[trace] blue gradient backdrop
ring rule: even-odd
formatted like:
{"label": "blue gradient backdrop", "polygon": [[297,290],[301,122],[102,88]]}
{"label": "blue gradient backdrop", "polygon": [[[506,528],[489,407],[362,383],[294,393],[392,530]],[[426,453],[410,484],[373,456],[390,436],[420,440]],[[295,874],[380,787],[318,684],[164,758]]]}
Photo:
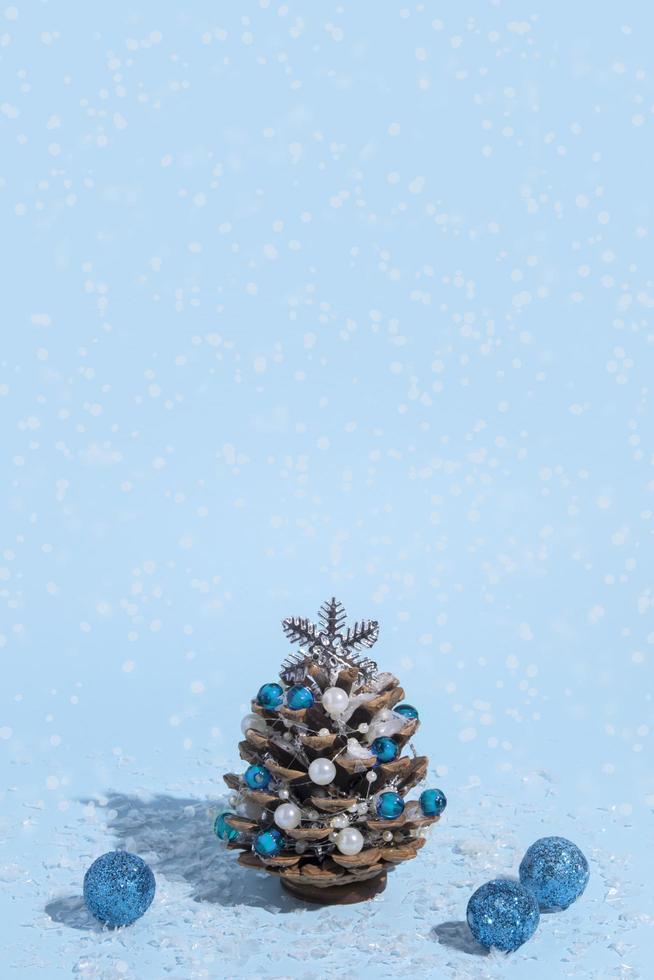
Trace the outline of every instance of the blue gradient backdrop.
{"label": "blue gradient backdrop", "polygon": [[[0,759],[4,771],[0,825],[6,975],[92,978],[303,977],[415,976],[646,977],[651,958],[652,738],[653,329],[651,13],[644,4],[482,2],[444,3],[119,3],[22,2],[1,13],[0,209],[4,239],[0,409],[2,422]],[[312,615],[331,594],[342,599],[352,617],[381,620],[377,660],[398,675],[424,721],[415,745],[431,757],[430,782],[447,792],[449,811],[419,859],[397,872],[383,899],[355,909],[303,911],[255,876],[235,872],[210,836],[210,808],[222,795],[221,773],[236,761],[240,718],[260,683],[274,679],[287,648],[278,623],[285,614]],[[571,836],[590,857],[592,883],[577,907],[543,921],[535,939],[508,960],[477,957],[461,925],[469,893],[486,879],[515,871],[526,846],[543,833]],[[119,840],[149,859],[157,875],[158,895],[145,919],[120,936],[96,931],[78,903],[84,869]]]}

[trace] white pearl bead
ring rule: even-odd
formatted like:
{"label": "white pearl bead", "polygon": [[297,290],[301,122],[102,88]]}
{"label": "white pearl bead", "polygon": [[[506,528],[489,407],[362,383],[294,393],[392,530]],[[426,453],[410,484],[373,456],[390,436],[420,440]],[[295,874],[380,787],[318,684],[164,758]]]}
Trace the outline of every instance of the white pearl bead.
{"label": "white pearl bead", "polygon": [[336,838],[336,845],[339,851],[345,855],[356,855],[363,849],[364,841],[363,836],[359,830],[351,826],[340,831]]}
{"label": "white pearl bead", "polygon": [[387,842],[391,841],[393,837],[393,835],[391,831],[384,831],[382,837],[383,835],[383,840]]}
{"label": "white pearl bead", "polygon": [[318,735],[324,737],[329,735],[330,734],[329,729],[325,728],[323,728],[319,730]]}
{"label": "white pearl bead", "polygon": [[369,783],[373,783],[377,778],[377,774],[374,772],[370,771],[366,773],[366,779]]}
{"label": "white pearl bead", "polygon": [[345,814],[337,814],[332,818],[330,822],[332,827],[339,829],[343,829],[349,825],[349,820]]}
{"label": "white pearl bead", "polygon": [[249,713],[241,720],[241,730],[243,734],[247,734],[247,730],[251,729],[263,734],[267,732],[267,727],[265,719],[258,715],[253,713]]}
{"label": "white pearl bead", "polygon": [[311,762],[308,771],[309,778],[315,785],[326,785],[332,782],[336,775],[336,768],[331,760],[326,758],[319,758]]}
{"label": "white pearl bead", "polygon": [[276,808],[274,815],[274,822],[279,828],[288,830],[296,828],[301,823],[301,811],[294,803],[284,803]]}
{"label": "white pearl bead", "polygon": [[369,729],[369,724],[365,722],[361,722],[358,727],[358,731],[363,734],[367,733]]}
{"label": "white pearl bead", "polygon": [[343,689],[334,687],[324,690],[322,697],[322,704],[325,711],[332,717],[336,717],[344,713],[348,706],[349,702],[349,696]]}
{"label": "white pearl bead", "polygon": [[283,800],[288,800],[290,794],[288,789],[286,788],[281,788],[278,793],[278,797]]}

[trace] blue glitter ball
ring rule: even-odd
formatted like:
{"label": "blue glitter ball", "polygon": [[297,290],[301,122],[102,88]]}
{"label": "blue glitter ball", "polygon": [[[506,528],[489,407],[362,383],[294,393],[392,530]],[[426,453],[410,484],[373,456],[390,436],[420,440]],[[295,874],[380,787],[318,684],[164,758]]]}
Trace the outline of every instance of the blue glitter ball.
{"label": "blue glitter ball", "polygon": [[564,838],[553,836],[539,839],[528,848],[519,867],[519,877],[523,886],[533,894],[541,909],[545,911],[563,910],[573,903],[584,891],[589,879],[589,868],[587,860],[581,850],[572,842]]}
{"label": "blue glitter ball", "polygon": [[286,700],[287,706],[292,710],[301,710],[310,708],[314,703],[315,698],[312,692],[309,688],[302,686],[293,686],[288,690]]}
{"label": "blue glitter ball", "polygon": [[256,698],[257,702],[261,707],[272,710],[279,706],[283,699],[283,689],[278,683],[266,683],[259,690]]}
{"label": "blue glitter ball", "polygon": [[258,833],[254,840],[254,849],[261,857],[271,857],[277,855],[281,849],[282,845],[282,835],[275,827]]}
{"label": "blue glitter ball", "polygon": [[419,803],[422,811],[425,816],[438,816],[443,813],[447,805],[447,801],[443,792],[439,789],[426,789],[420,794]]}
{"label": "blue glitter ball", "polygon": [[214,822],[214,833],[221,839],[225,841],[231,841],[237,839],[240,833],[226,821],[225,817],[236,816],[232,813],[227,811],[218,815]]}
{"label": "blue glitter ball", "polygon": [[505,952],[514,951],[533,935],[539,923],[540,915],[537,900],[519,882],[505,879],[495,879],[483,885],[472,894],[467,907],[467,919],[468,925],[476,941],[488,949],[493,947]]}
{"label": "blue glitter ball", "polygon": [[249,766],[244,775],[245,782],[250,789],[257,790],[265,790],[270,783],[272,777],[270,772],[265,766],[258,764],[254,764]]}
{"label": "blue glitter ball", "polygon": [[371,752],[376,756],[379,763],[385,763],[393,761],[399,755],[399,750],[396,742],[390,737],[383,736],[375,739],[370,746]]}
{"label": "blue glitter ball", "polygon": [[394,707],[395,713],[399,714],[409,719],[418,719],[419,715],[418,710],[413,706],[409,704],[401,704]]}
{"label": "blue glitter ball", "polygon": [[103,855],[93,862],[84,877],[83,890],[84,900],[89,911],[101,922],[111,926],[121,926],[131,924],[144,914],[152,902],[155,892],[155,879],[148,865],[139,856],[123,851],[113,851]]}
{"label": "blue glitter ball", "polygon": [[405,805],[402,797],[397,792],[388,791],[380,794],[377,800],[376,809],[380,818],[389,820],[393,820],[397,818],[403,813]]}

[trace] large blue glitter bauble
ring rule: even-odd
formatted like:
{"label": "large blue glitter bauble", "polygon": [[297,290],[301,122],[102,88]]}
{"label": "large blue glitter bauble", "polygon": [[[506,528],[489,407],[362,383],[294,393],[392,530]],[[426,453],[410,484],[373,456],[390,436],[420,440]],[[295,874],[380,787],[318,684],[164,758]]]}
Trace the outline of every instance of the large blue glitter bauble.
{"label": "large blue glitter bauble", "polygon": [[270,772],[265,766],[258,764],[254,764],[249,766],[244,775],[245,782],[250,789],[257,790],[265,790],[270,783],[272,777]]}
{"label": "large blue glitter bauble", "polygon": [[393,709],[395,713],[399,714],[409,719],[418,719],[419,715],[418,710],[414,706],[405,703],[405,704],[396,705]]}
{"label": "large blue glitter bauble", "polygon": [[468,925],[476,941],[487,948],[493,947],[506,952],[514,951],[533,935],[539,923],[540,915],[537,900],[519,882],[506,879],[495,879],[483,885],[472,894],[467,907],[467,919]]}
{"label": "large blue glitter bauble", "polygon": [[236,816],[232,813],[227,811],[218,815],[214,822],[214,832],[221,840],[230,841],[237,839],[240,833],[226,821],[225,817]]}
{"label": "large blue glitter bauble", "polygon": [[152,902],[155,892],[155,879],[148,865],[139,856],[123,851],[113,851],[103,855],[93,862],[85,874],[83,886],[83,895],[87,908],[98,920],[111,926],[121,926],[131,924],[144,914]]}
{"label": "large blue glitter bauble", "polygon": [[260,688],[257,695],[257,702],[261,707],[272,710],[279,706],[283,699],[283,689],[278,683],[267,683]]}
{"label": "large blue glitter bauble", "polygon": [[397,792],[388,791],[380,794],[378,798],[376,807],[378,816],[383,819],[392,820],[397,818],[403,813],[405,805],[402,797]]}
{"label": "large blue glitter bauble", "polygon": [[315,699],[313,693],[309,688],[302,686],[293,686],[288,690],[286,700],[287,706],[292,710],[301,710],[310,708],[314,703]]}
{"label": "large blue glitter bauble", "polygon": [[261,857],[271,857],[277,855],[281,849],[282,845],[282,835],[275,827],[258,833],[254,840],[254,849]]}
{"label": "large blue glitter bauble", "polygon": [[520,864],[519,873],[521,884],[535,896],[541,909],[553,911],[565,909],[583,893],[589,880],[589,866],[584,854],[574,843],[564,838],[553,836],[539,839],[528,848]]}
{"label": "large blue glitter bauble", "polygon": [[426,789],[420,794],[419,803],[422,811],[425,816],[439,816],[445,809],[447,805],[447,801],[443,792],[439,789]]}
{"label": "large blue glitter bauble", "polygon": [[376,756],[379,763],[385,763],[393,761],[399,755],[399,750],[396,742],[392,738],[385,736],[375,738],[370,747],[371,752]]}

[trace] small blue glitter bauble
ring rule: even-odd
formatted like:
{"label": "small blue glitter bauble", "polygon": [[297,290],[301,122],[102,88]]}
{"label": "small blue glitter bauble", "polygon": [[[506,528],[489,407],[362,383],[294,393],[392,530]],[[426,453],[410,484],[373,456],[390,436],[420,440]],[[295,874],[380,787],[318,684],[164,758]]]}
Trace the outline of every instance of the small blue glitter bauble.
{"label": "small blue glitter bauble", "polygon": [[244,775],[245,782],[250,789],[257,790],[265,790],[270,783],[272,777],[268,769],[262,765],[258,764],[254,764],[249,766]]}
{"label": "small blue glitter bauble", "polygon": [[282,845],[282,835],[275,827],[258,833],[254,840],[254,849],[261,857],[272,857],[280,852]]}
{"label": "small blue glitter bauble", "polygon": [[564,910],[584,892],[589,879],[589,866],[584,854],[574,843],[564,838],[553,836],[539,839],[530,846],[523,857],[519,870],[520,879],[524,887],[534,895],[542,910]]}
{"label": "small blue glitter bauble", "polygon": [[234,816],[236,815],[227,811],[218,815],[214,822],[214,832],[221,840],[230,841],[237,839],[239,835],[239,833],[236,829],[226,822],[226,817]]}
{"label": "small blue glitter bauble", "polygon": [[409,704],[401,704],[394,707],[394,712],[403,716],[409,719],[418,719],[419,715],[418,710],[413,706]]}
{"label": "small blue glitter bauble", "polygon": [[385,763],[393,761],[398,755],[399,751],[396,741],[389,737],[383,736],[375,739],[372,743],[370,747],[371,752],[376,756],[379,763]]}
{"label": "small blue glitter bauble", "polygon": [[139,856],[123,851],[113,851],[105,854],[94,861],[85,874],[83,886],[84,900],[89,911],[100,921],[111,926],[121,926],[131,924],[144,914],[152,902],[155,892],[155,879],[148,865]]}
{"label": "small blue glitter bauble", "polygon": [[378,816],[383,819],[392,820],[397,818],[403,813],[405,805],[402,797],[397,793],[390,791],[379,794],[376,807]]}
{"label": "small blue glitter bauble", "polygon": [[257,703],[262,707],[269,709],[274,709],[280,705],[283,699],[283,689],[278,683],[267,683],[260,688],[257,695]]}
{"label": "small blue glitter bauble", "polygon": [[302,686],[293,686],[288,690],[286,700],[287,706],[292,710],[301,710],[310,708],[314,703],[315,698],[312,692],[309,688]]}
{"label": "small blue glitter bauble", "polygon": [[439,816],[445,809],[447,805],[447,801],[443,792],[439,789],[426,789],[420,794],[419,803],[422,811],[425,816]]}
{"label": "small blue glitter bauble", "polygon": [[467,919],[468,925],[476,941],[487,948],[493,947],[506,952],[514,951],[533,935],[539,923],[540,915],[537,900],[519,882],[505,879],[495,879],[483,885],[472,894],[467,907]]}

